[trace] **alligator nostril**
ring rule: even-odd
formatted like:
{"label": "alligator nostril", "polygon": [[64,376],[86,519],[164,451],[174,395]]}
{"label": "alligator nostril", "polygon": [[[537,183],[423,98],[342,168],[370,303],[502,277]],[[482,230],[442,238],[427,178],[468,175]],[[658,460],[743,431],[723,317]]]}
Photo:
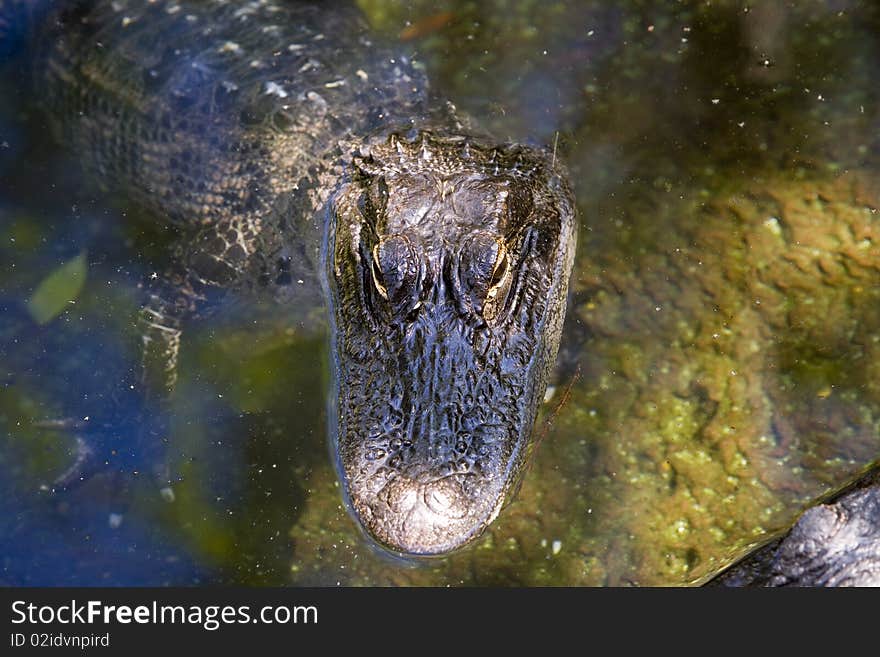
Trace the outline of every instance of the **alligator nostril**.
{"label": "alligator nostril", "polygon": [[377,468],[373,476],[377,483],[381,483],[390,479],[394,472],[393,470],[384,466],[380,466],[382,467]]}
{"label": "alligator nostril", "polygon": [[456,519],[465,517],[470,511],[467,497],[464,493],[460,482],[457,477],[448,477],[433,482],[427,486],[423,495],[423,499],[428,508],[439,516]]}
{"label": "alligator nostril", "polygon": [[389,483],[385,488],[385,501],[388,506],[394,513],[401,514],[405,514],[411,510],[415,505],[417,501],[417,489],[415,483],[409,480],[397,478]]}
{"label": "alligator nostril", "polygon": [[[352,505],[367,532],[382,544],[392,549],[415,554],[438,554],[460,547],[478,535],[494,517],[503,498],[503,488],[494,481],[486,481],[484,471],[485,464],[470,458],[455,457],[426,470],[422,464],[409,462],[404,453],[391,452],[384,463],[371,474],[357,480],[350,492]],[[392,469],[399,459],[403,461],[403,467]],[[473,441],[465,440],[469,450],[473,450]]]}

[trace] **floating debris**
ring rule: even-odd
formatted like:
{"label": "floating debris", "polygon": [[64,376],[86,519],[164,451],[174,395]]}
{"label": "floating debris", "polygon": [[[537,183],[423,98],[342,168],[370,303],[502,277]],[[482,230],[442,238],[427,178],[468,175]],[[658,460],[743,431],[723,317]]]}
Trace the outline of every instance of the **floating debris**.
{"label": "floating debris", "polygon": [[66,262],[53,271],[40,283],[27,303],[27,309],[32,318],[39,324],[45,324],[61,314],[68,305],[76,300],[83,288],[86,278],[87,269],[86,252],[83,251],[73,259]]}

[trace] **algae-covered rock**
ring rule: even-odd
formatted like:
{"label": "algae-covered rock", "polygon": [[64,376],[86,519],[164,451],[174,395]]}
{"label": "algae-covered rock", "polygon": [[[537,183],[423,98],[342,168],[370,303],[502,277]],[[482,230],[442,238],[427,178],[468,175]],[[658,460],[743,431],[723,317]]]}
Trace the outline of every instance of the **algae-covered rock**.
{"label": "algae-covered rock", "polygon": [[571,405],[602,408],[603,425],[589,431],[618,505],[614,530],[638,548],[638,559],[629,566],[631,581],[646,584],[685,582],[720,567],[731,555],[791,521],[793,510],[845,480],[877,455],[880,399],[872,381],[878,332],[878,250],[871,236],[880,199],[863,176],[853,173],[831,179],[790,181],[780,176],[756,181],[705,202],[695,199],[657,208],[651,220],[664,226],[628,260],[598,255],[581,274],[581,290],[572,309],[588,333],[579,362],[598,377],[575,390]]}

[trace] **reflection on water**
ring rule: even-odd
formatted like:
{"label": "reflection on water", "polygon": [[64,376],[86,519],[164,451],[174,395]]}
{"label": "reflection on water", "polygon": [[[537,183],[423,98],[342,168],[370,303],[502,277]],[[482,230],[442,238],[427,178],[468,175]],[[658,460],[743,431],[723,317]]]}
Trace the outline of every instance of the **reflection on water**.
{"label": "reflection on water", "polygon": [[[194,326],[183,360],[170,433],[184,478],[173,504],[163,502],[145,475],[151,450],[132,441],[139,403],[130,393],[139,357],[132,322],[140,281],[161,262],[170,235],[145,216],[82,185],[75,160],[45,139],[39,114],[25,111],[15,78],[4,80],[0,106],[0,365],[0,582],[16,584],[281,583],[308,584],[681,584],[707,576],[751,544],[786,526],[809,501],[844,482],[880,454],[880,286],[878,150],[878,14],[872,4],[852,1],[789,3],[530,3],[410,2],[409,6],[367,0],[361,3],[376,30],[417,50],[439,92],[502,135],[552,144],[571,170],[581,213],[579,253],[555,388],[536,429],[540,442],[520,493],[482,540],[462,553],[418,565],[396,562],[371,549],[344,511],[324,438],[325,338],[320,320],[291,323],[283,309],[256,308],[238,299]],[[72,459],[78,427],[51,429],[39,420],[74,418],[100,440],[113,466],[68,494],[54,497],[43,489]],[[28,304],[43,281],[79,256],[87,262],[85,279],[41,317]]]}

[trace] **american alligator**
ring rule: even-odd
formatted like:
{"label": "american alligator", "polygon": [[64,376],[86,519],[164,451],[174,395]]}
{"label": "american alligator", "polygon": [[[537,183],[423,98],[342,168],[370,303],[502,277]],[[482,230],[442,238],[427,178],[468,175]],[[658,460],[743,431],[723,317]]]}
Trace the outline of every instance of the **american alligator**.
{"label": "american alligator", "polygon": [[[330,440],[348,506],[367,533],[392,552],[425,555],[449,552],[473,540],[493,521],[521,475],[530,451],[534,421],[559,344],[576,241],[575,206],[563,167],[551,150],[498,141],[459,116],[452,105],[431,95],[423,72],[406,55],[373,42],[353,8],[276,1],[78,0],[66,2],[0,2],[0,28],[10,52],[24,33],[32,80],[58,139],[79,156],[101,187],[118,192],[179,228],[173,268],[145,282],[149,293],[142,312],[145,387],[162,399],[172,394],[186,320],[198,313],[211,289],[235,290],[269,295],[286,304],[304,303],[301,289],[322,285],[331,338]],[[79,462],[58,485],[80,476]],[[172,477],[163,468],[159,476],[168,487]]]}

